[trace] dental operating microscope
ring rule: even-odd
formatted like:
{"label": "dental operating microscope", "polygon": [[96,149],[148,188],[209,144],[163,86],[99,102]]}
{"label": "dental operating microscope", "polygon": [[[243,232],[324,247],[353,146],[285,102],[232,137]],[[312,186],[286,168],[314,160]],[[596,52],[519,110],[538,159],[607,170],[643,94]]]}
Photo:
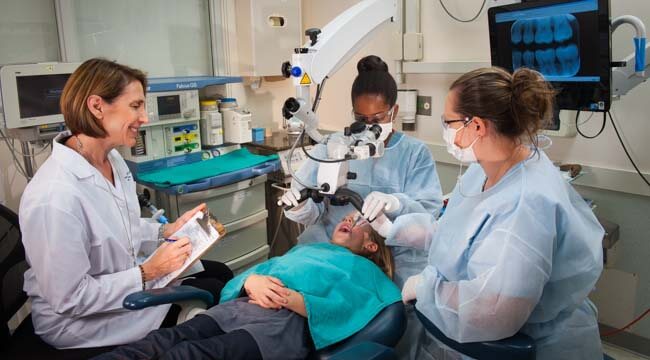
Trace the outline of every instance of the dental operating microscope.
{"label": "dental operating microscope", "polygon": [[[384,143],[378,139],[382,129],[377,125],[368,126],[363,122],[356,122],[345,128],[343,133],[324,135],[318,130],[319,119],[316,113],[326,80],[332,75],[372,38],[373,34],[385,24],[393,22],[397,11],[397,0],[364,0],[344,12],[321,29],[307,29],[305,34],[310,40],[301,47],[296,48],[290,62],[285,62],[282,66],[282,72],[285,77],[292,78],[296,91],[296,96],[286,99],[283,108],[283,116],[291,121],[302,122],[303,130],[291,149],[286,161],[291,162],[293,152],[305,134],[318,143],[325,145],[327,150],[327,157],[323,159],[316,158],[305,152],[310,159],[318,162],[317,184],[308,184],[294,174],[289,165],[292,177],[304,187],[301,192],[300,202],[310,198],[317,203],[328,197],[332,205],[344,205],[351,202],[359,212],[363,204],[363,199],[345,186],[350,179],[355,179],[357,175],[349,171],[349,160],[362,160],[381,157],[384,153]],[[316,86],[315,99],[311,101],[311,89]]]}

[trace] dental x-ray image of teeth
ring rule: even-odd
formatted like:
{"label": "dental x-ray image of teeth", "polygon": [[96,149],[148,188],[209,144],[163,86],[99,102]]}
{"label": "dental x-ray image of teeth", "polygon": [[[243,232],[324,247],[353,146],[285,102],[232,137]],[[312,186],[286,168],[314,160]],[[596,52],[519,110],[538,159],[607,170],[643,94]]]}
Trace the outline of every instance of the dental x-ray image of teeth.
{"label": "dental x-ray image of teeth", "polygon": [[580,69],[579,34],[579,25],[577,19],[572,14],[563,14],[515,21],[511,27],[512,60],[513,70],[523,66],[534,69],[547,76],[554,76],[571,77],[576,75]]}

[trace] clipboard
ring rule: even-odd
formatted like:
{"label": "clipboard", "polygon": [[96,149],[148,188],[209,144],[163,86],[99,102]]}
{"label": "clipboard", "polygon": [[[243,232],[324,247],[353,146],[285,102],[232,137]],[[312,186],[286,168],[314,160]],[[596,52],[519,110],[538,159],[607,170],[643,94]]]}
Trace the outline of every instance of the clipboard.
{"label": "clipboard", "polygon": [[[207,251],[219,241],[226,234],[226,230],[224,226],[210,215],[210,213],[198,212],[179,229],[172,236],[177,238],[188,237],[192,245],[192,254],[180,268],[172,272],[157,279],[148,282],[147,289],[153,289],[165,287],[174,281],[188,269],[192,267],[203,255]],[[151,258],[155,253],[154,252],[147,260]]]}

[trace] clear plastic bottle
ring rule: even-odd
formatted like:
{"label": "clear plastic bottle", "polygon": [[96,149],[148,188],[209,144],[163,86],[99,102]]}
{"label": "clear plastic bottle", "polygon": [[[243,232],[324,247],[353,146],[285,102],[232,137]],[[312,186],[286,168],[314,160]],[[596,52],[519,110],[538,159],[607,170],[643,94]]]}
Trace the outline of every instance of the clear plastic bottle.
{"label": "clear plastic bottle", "polygon": [[235,98],[221,98],[219,102],[219,110],[223,112],[224,111],[233,110],[238,108],[238,106],[237,102]]}
{"label": "clear plastic bottle", "polygon": [[201,140],[203,146],[214,146],[223,144],[223,124],[222,115],[219,110],[218,102],[215,100],[203,100],[200,102],[201,116],[200,124],[201,130]]}
{"label": "clear plastic bottle", "polygon": [[228,143],[238,143],[240,144],[250,142],[252,141],[252,135],[251,126],[252,116],[250,112],[245,110],[239,109],[237,102],[235,98],[222,98],[220,101],[219,108],[223,116],[224,130],[224,140]]}

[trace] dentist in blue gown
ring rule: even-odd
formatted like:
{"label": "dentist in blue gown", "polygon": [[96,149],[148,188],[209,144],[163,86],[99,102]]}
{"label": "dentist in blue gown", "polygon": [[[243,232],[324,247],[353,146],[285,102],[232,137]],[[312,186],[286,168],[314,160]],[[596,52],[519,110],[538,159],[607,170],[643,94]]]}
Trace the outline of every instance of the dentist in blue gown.
{"label": "dentist in blue gown", "polygon": [[[400,215],[410,213],[421,213],[433,216],[437,215],[442,203],[442,193],[434,161],[426,145],[415,139],[393,129],[393,123],[398,111],[396,82],[388,71],[388,65],[378,57],[371,55],[363,58],[357,63],[358,75],[353,82],[351,94],[353,108],[352,116],[355,121],[364,121],[369,125],[378,124],[382,129],[380,138],[386,144],[384,157],[349,161],[350,171],[357,174],[356,179],[348,181],[347,186],[364,198],[364,217],[372,221],[383,210],[390,220]],[[327,200],[317,204],[310,199],[298,204],[299,192],[303,187],[294,178],[290,190],[280,199],[284,204],[296,206],[284,213],[288,219],[309,226],[298,238],[300,243],[327,242],[331,237],[335,226],[354,209],[350,204],[343,206],[331,206]],[[420,272],[426,265],[426,253],[419,249],[396,247],[390,247],[395,261],[395,282],[400,288],[407,277]],[[296,176],[304,183],[315,185],[318,168],[318,162],[308,160],[297,172]],[[315,158],[326,159],[326,147],[318,144],[311,153]]]}
{"label": "dentist in blue gown", "polygon": [[[598,330],[596,309],[587,297],[602,272],[602,239],[604,232],[588,205],[572,187],[564,181],[545,153],[536,147],[536,133],[551,110],[554,93],[538,72],[526,69],[516,70],[512,76],[502,69],[487,68],[473,71],[462,76],[451,85],[442,118],[443,136],[449,151],[462,163],[471,163],[464,175],[459,178],[445,212],[437,222],[428,214],[410,214],[398,217],[387,235],[393,242],[429,249],[428,265],[422,272],[409,278],[403,288],[403,301],[417,300],[416,307],[448,337],[459,342],[491,341],[509,337],[520,331],[536,340],[537,359],[602,359],[602,349]],[[428,350],[438,358],[445,358],[451,350],[441,347]]]}

